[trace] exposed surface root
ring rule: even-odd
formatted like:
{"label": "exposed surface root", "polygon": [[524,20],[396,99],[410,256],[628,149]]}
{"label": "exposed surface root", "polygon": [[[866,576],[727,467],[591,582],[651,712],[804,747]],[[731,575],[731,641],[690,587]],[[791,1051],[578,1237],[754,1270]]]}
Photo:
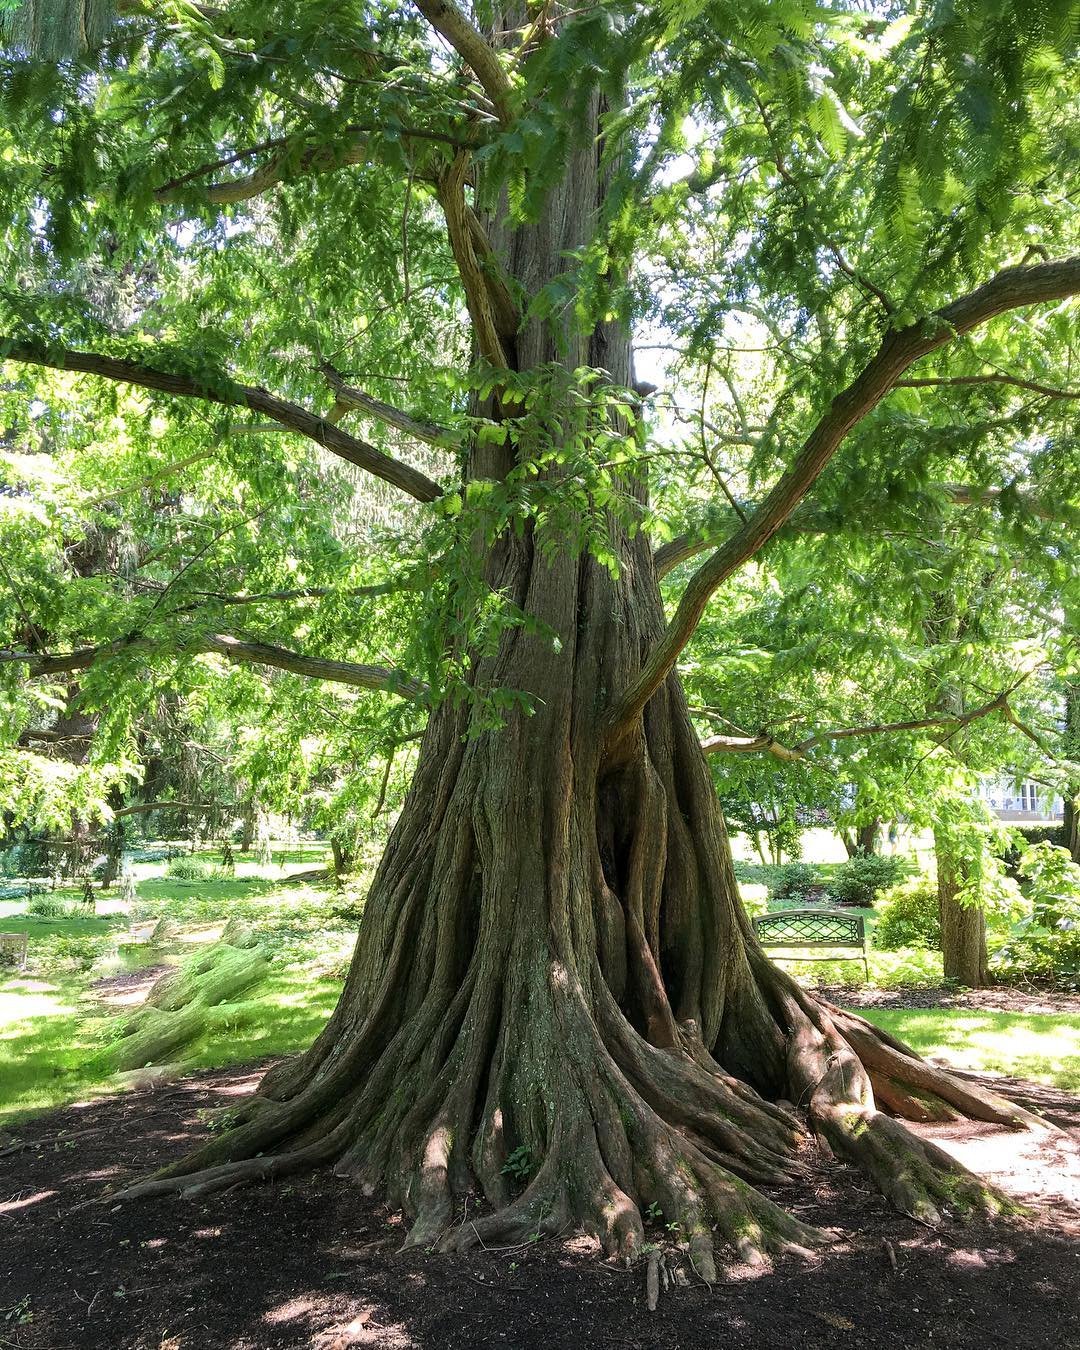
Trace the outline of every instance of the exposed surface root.
{"label": "exposed surface root", "polygon": [[789,1025],[789,1061],[791,1076],[818,1140],[826,1151],[853,1161],[898,1209],[923,1223],[938,1224],[946,1213],[956,1217],[978,1214],[991,1216],[1012,1210],[1011,1202],[943,1151],[913,1134],[902,1122],[878,1110],[873,1087],[878,1086],[883,1104],[916,1120],[951,1118],[963,1114],[1016,1128],[1045,1123],[1017,1106],[931,1066],[863,1020],[817,1001],[788,976],[777,971],[774,976],[774,996]]}
{"label": "exposed surface root", "polygon": [[238,1024],[257,1015],[255,1008],[236,1001],[238,995],[263,980],[269,969],[267,958],[248,932],[231,924],[220,942],[161,976],[149,991],[144,1006],[116,1021],[116,1036],[104,1053],[104,1059],[116,1071],[127,1071],[165,1064],[182,1057],[184,1050],[216,1025]]}

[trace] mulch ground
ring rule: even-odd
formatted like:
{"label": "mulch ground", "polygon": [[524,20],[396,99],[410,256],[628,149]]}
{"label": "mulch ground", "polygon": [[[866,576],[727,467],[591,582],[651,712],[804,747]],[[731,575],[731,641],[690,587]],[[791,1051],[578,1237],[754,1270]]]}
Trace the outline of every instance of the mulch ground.
{"label": "mulch ground", "polygon": [[[993,1080],[1059,1121],[1067,1131],[1025,1146],[1031,1165],[1011,1177],[1012,1190],[1028,1194],[1037,1210],[1032,1220],[931,1230],[897,1216],[850,1168],[820,1165],[812,1186],[775,1194],[805,1220],[841,1230],[841,1241],[812,1261],[786,1259],[766,1273],[734,1268],[711,1290],[670,1250],[673,1280],[652,1314],[646,1308],[644,1275],[602,1261],[590,1240],[570,1234],[557,1241],[451,1257],[398,1252],[404,1232],[399,1217],[326,1174],[224,1193],[195,1204],[175,1198],[124,1205],[82,1204],[118,1181],[172,1159],[206,1136],[205,1110],[230,1104],[258,1080],[253,1070],[204,1073],[156,1090],[131,1092],[39,1117],[16,1128],[20,1148],[0,1158],[0,1347],[39,1350],[340,1350],[360,1346],[429,1350],[506,1346],[509,1350],[632,1347],[648,1350],[748,1350],[752,1347],[947,1347],[951,1350],[1080,1350],[1080,1212],[1066,1205],[1058,1178],[1075,1162],[1080,1103],[1050,1089]],[[1019,1138],[982,1126],[949,1126],[934,1135],[963,1155],[966,1147],[1005,1183]]]}
{"label": "mulch ground", "polygon": [[815,992],[832,1002],[845,1007],[867,1007],[909,1009],[966,1009],[1027,1014],[1080,1014],[1080,994],[1048,989],[1033,988],[1028,990],[1006,987],[959,990],[951,986],[905,987],[893,989],[862,985],[838,985],[815,988]]}

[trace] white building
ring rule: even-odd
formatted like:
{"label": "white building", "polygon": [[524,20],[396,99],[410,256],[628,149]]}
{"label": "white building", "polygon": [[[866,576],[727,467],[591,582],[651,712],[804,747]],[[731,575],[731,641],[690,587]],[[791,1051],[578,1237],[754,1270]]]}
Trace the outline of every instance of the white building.
{"label": "white building", "polygon": [[993,779],[987,778],[980,781],[980,797],[999,819],[1006,821],[1052,824],[1063,821],[1063,800],[1047,787],[1029,780],[1018,783],[1011,779]]}

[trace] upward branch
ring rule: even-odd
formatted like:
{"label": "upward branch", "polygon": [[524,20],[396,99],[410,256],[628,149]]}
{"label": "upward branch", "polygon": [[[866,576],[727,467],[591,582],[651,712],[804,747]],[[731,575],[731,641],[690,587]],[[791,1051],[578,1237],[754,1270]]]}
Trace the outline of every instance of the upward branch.
{"label": "upward branch", "polygon": [[608,713],[610,732],[616,735],[636,718],[667,676],[698,625],[710,597],[727,578],[764,547],[795,511],[852,428],[873,410],[914,362],[1002,313],[1033,304],[1066,298],[1080,292],[1080,256],[1038,265],[1008,269],[975,290],[912,325],[888,332],[874,357],[855,380],[836,397],[807,438],[792,463],[752,515],[694,573],[663,636],[636,677]]}
{"label": "upward branch", "polygon": [[5,342],[0,339],[0,360],[91,374],[180,397],[193,398],[222,405],[246,408],[271,418],[275,423],[310,439],[341,458],[390,483],[420,501],[429,503],[442,495],[442,488],[420,471],[386,454],[314,413],[257,387],[236,383],[226,377],[212,387],[191,376],[162,370],[136,361],[15,339]]}
{"label": "upward branch", "polygon": [[475,74],[480,84],[490,100],[501,122],[505,125],[511,120],[512,112],[511,104],[512,86],[494,48],[455,0],[416,0],[417,7],[431,25],[458,53]]}

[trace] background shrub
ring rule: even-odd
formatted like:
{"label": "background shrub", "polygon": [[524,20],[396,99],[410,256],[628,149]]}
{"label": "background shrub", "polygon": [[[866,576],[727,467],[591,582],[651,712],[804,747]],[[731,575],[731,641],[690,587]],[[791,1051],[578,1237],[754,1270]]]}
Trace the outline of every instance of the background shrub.
{"label": "background shrub", "polygon": [[38,919],[46,919],[61,920],[73,917],[84,917],[87,912],[86,906],[79,902],[53,894],[36,895],[28,902],[27,914]]}
{"label": "background shrub", "polygon": [[824,894],[824,887],[816,869],[811,865],[803,863],[793,863],[775,868],[775,875],[770,888],[770,899],[774,901],[801,904],[819,901]]}
{"label": "background shrub", "polygon": [[826,896],[832,904],[866,907],[871,907],[879,894],[900,881],[907,868],[902,859],[891,855],[869,855],[851,859],[837,868],[827,885]]}
{"label": "background shrub", "polygon": [[169,862],[166,874],[170,879],[195,882],[229,880],[233,879],[233,869],[213,863],[203,859],[186,857],[188,858],[176,858]]}
{"label": "background shrub", "polygon": [[873,944],[876,949],[891,951],[913,948],[940,950],[941,940],[940,920],[936,887],[921,876],[893,888],[876,902],[878,921],[873,933]]}
{"label": "background shrub", "polygon": [[992,937],[991,965],[1009,980],[1026,979],[1052,980],[1064,988],[1080,989],[1080,866],[1072,862],[1068,852],[1047,842],[1030,845],[1023,853],[1019,865],[1021,907],[1019,915],[1014,915],[1002,935]]}

